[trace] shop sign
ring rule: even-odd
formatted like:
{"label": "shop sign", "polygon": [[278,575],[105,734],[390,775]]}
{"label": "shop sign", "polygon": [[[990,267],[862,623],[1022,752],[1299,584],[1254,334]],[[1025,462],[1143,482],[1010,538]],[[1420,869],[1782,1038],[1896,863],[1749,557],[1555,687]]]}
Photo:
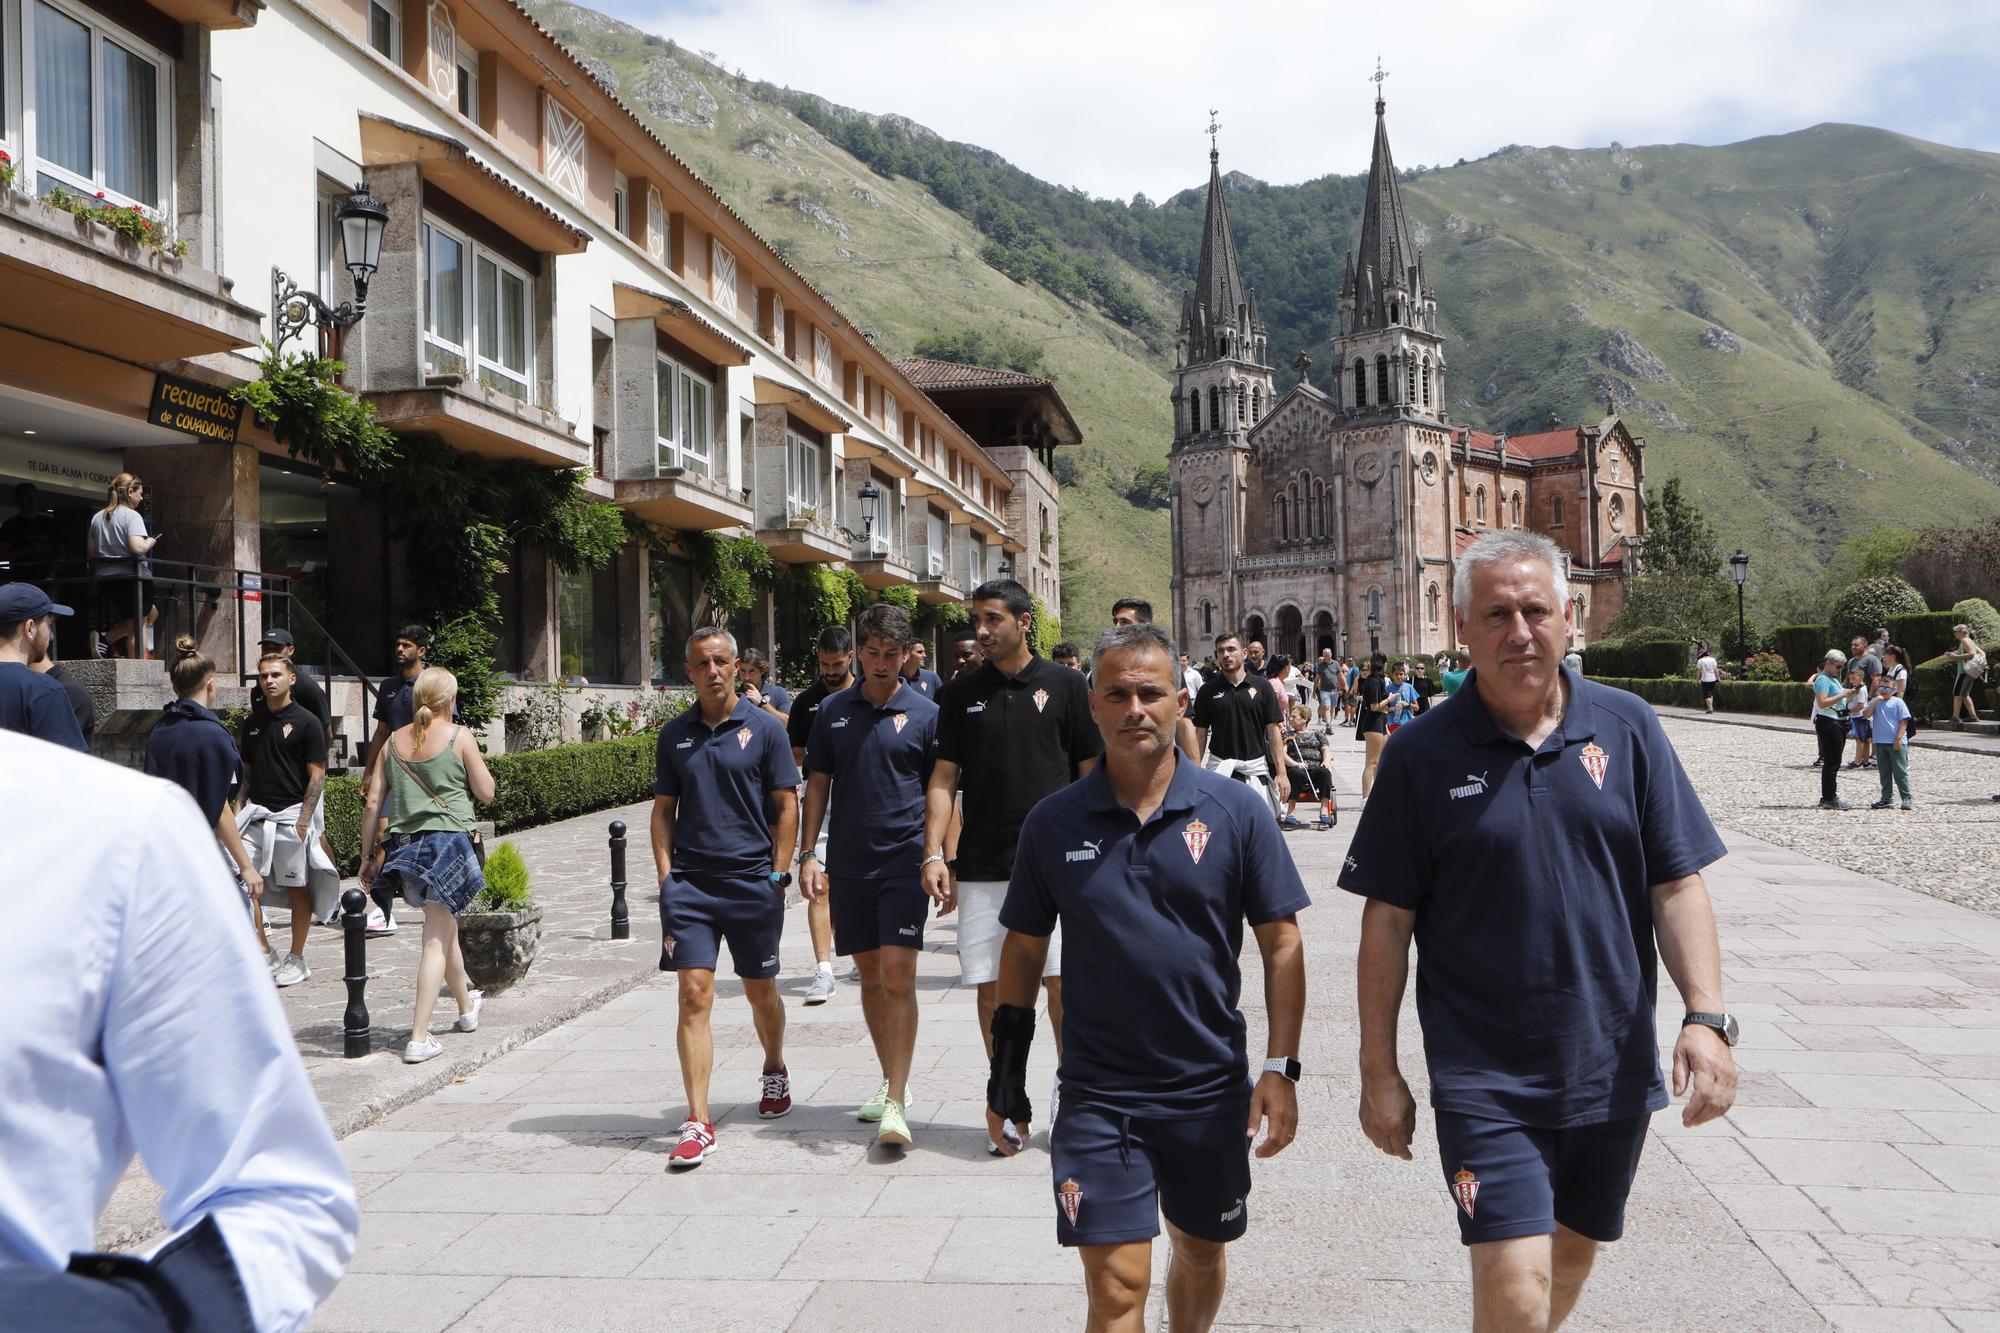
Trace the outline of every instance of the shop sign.
{"label": "shop sign", "polygon": [[148,417],[152,423],[179,432],[221,443],[235,443],[238,437],[245,412],[244,405],[230,398],[225,389],[161,373],[157,378]]}

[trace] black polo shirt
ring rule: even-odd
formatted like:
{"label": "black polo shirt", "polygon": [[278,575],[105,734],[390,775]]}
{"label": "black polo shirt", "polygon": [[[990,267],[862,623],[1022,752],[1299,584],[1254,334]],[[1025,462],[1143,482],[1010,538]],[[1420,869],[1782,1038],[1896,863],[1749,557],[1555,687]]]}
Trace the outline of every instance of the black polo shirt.
{"label": "black polo shirt", "polygon": [[243,761],[250,768],[248,798],[254,803],[276,812],[302,803],[309,784],[308,764],[326,764],[325,733],[318,720],[294,699],[282,710],[247,715],[241,727],[240,744]]}
{"label": "black polo shirt", "polygon": [[832,693],[819,678],[815,678],[812,684],[793,698],[786,726],[791,747],[797,752],[806,749],[811,738],[813,723],[822,704]]}
{"label": "black polo shirt", "polygon": [[[330,708],[324,688],[312,674],[294,661],[295,681],[292,692],[292,699],[320,719],[323,727],[330,727]],[[256,713],[267,711],[268,706],[260,689],[252,686],[251,712]],[[387,695],[378,695],[377,717],[382,716],[382,700]],[[407,724],[410,718],[407,714],[399,725]],[[406,689],[402,692],[406,701],[411,690]]]}
{"label": "black polo shirt", "polygon": [[1022,822],[1038,801],[1071,783],[1080,764],[1103,753],[1102,737],[1088,711],[1088,686],[1082,674],[1033,655],[1026,666],[1011,679],[989,661],[945,684],[938,698],[937,758],[960,766],[959,789],[963,797],[963,824],[958,847],[957,874],[966,881],[1006,881],[1011,875]]}
{"label": "black polo shirt", "polygon": [[1550,1128],[1611,1121],[1656,1110],[1667,1103],[1657,1058],[1655,1024],[1656,952],[1650,887],[1696,872],[1726,852],[1649,704],[1631,694],[1585,680],[1565,667],[1570,699],[1561,724],[1535,749],[1499,730],[1470,676],[1452,702],[1402,727],[1385,750],[1338,883],[1342,888],[1416,913],[1417,1001],[1435,1108],[1471,1116]]}
{"label": "black polo shirt", "polygon": [[1269,753],[1265,727],[1283,723],[1277,688],[1266,678],[1247,668],[1241,683],[1234,685],[1220,672],[1207,681],[1193,703],[1190,719],[1195,726],[1208,729],[1206,751],[1222,759],[1240,760],[1267,757]]}

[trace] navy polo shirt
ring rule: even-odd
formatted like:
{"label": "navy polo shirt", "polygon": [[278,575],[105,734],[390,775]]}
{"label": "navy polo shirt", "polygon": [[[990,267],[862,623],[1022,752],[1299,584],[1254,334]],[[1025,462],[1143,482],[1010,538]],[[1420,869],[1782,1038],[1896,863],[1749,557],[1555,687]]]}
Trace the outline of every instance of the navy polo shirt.
{"label": "navy polo shirt", "polygon": [[959,878],[976,882],[1005,881],[1011,876],[1022,822],[1038,801],[1070,784],[1079,765],[1102,754],[1104,741],[1088,709],[1088,687],[1081,673],[1033,655],[1021,671],[1009,678],[990,662],[951,680],[939,696],[937,758],[959,765],[964,820],[956,853]]}
{"label": "navy polo shirt", "polygon": [[88,753],[88,749],[68,696],[61,684],[21,663],[0,662],[0,727]]}
{"label": "navy polo shirt", "polygon": [[678,797],[673,838],[673,868],[680,871],[735,876],[763,875],[771,872],[773,852],[767,795],[796,788],[799,778],[783,723],[739,696],[735,707],[720,725],[709,727],[698,702],[662,727],[656,746],[655,795]]}
{"label": "navy polo shirt", "polygon": [[917,691],[934,702],[942,688],[944,683],[941,677],[929,668],[920,668],[915,674],[902,676],[903,683]]}
{"label": "navy polo shirt", "polygon": [[1657,969],[1650,887],[1696,872],[1726,851],[1648,703],[1564,669],[1570,697],[1564,719],[1537,749],[1500,731],[1477,691],[1476,671],[1447,708],[1434,710],[1399,730],[1386,747],[1338,883],[1347,890],[1416,912],[1417,1000],[1435,1109],[1545,1128],[1605,1122],[1656,1110],[1667,1103],[1657,1058],[1654,1013]]}
{"label": "navy polo shirt", "polygon": [[1217,1112],[1246,1104],[1250,1093],[1244,1019],[1238,1007],[1243,922],[1261,925],[1295,914],[1311,902],[1265,801],[1246,785],[1205,770],[1181,757],[1161,806],[1144,825],[1117,802],[1102,765],[1072,786],[1041,801],[1025,821],[1001,920],[1009,930],[1042,937],[1063,926],[1064,1023],[1060,1078],[1064,1103],[1087,1102],[1125,1115],[1157,1117]]}
{"label": "navy polo shirt", "polygon": [[190,699],[178,699],[166,706],[149,736],[144,762],[144,773],[176,783],[191,794],[210,827],[217,823],[240,774],[237,746],[217,714]]}
{"label": "navy polo shirt", "polygon": [[932,766],[938,711],[935,704],[904,682],[879,710],[866,699],[860,683],[827,697],[817,711],[807,749],[807,773],[828,773],[832,779],[831,802],[842,816],[828,830],[828,860],[846,878],[869,879],[916,875],[922,855],[926,783]]}

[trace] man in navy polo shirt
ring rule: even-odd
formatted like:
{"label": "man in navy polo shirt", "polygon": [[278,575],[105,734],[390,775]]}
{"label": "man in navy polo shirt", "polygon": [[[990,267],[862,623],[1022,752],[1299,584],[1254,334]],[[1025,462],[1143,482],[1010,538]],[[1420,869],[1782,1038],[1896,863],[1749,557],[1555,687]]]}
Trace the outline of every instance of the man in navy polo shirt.
{"label": "man in navy polo shirt", "polygon": [[[861,614],[856,633],[863,676],[858,686],[829,696],[818,710],[808,747],[802,890],[810,899],[830,898],[835,950],[853,957],[860,973],[864,1015],[881,1064],[882,1082],[875,1095],[856,1112],[859,1119],[879,1123],[878,1142],[904,1148],[912,1142],[905,1111],[918,1017],[914,977],[931,900],[918,874],[924,837],[925,787],[933,759],[938,708],[899,674],[911,641],[910,621],[902,608],[879,602]],[[841,812],[828,837],[833,880],[812,849],[831,797]]]}
{"label": "man in navy polo shirt", "polygon": [[737,645],[729,632],[716,628],[694,633],[687,644],[686,669],[699,701],[660,730],[650,839],[661,885],[662,970],[677,970],[679,983],[677,1047],[690,1109],[667,1168],[697,1166],[717,1145],[707,1100],[713,1053],[710,1022],[720,942],[727,941],[764,1053],[759,1116],[771,1119],[788,1113],[792,1104],[782,1050],[785,1016],[775,982],[796,828],[798,775],[781,722],[737,693]]}
{"label": "man in navy polo shirt", "polygon": [[[1275,1156],[1295,1134],[1305,967],[1295,914],[1310,903],[1269,810],[1256,794],[1179,756],[1174,736],[1187,701],[1171,639],[1153,624],[1116,627],[1100,638],[1092,655],[1090,708],[1105,745],[1104,761],[1078,783],[1039,802],[1024,825],[1001,921],[1009,931],[1003,947],[988,1096],[988,1138],[1006,1156],[1026,1138],[1031,1110],[1024,1087],[1034,1000],[1052,930],[1063,924],[1065,1003],[1059,1074],[1062,1102],[1050,1136],[1058,1240],[1082,1251],[1092,1328],[1139,1328],[1149,1292],[1151,1244],[1163,1212],[1173,1249],[1167,1284],[1168,1323],[1177,1330],[1210,1327],[1224,1291],[1224,1246],[1246,1230],[1250,1143],[1261,1124],[1267,1131],[1257,1155]],[[1246,919],[1262,954],[1268,1027],[1262,1076],[1249,1082],[1238,958]]]}
{"label": "man in navy polo shirt", "polygon": [[927,667],[927,646],[921,639],[913,639],[907,650],[902,668],[903,681],[927,698],[934,702],[943,684],[942,678]]}
{"label": "man in navy polo shirt", "polygon": [[1617,1240],[1651,1114],[1668,1104],[1655,1050],[1655,945],[1689,1009],[1674,1050],[1674,1092],[1690,1094],[1681,1121],[1691,1127],[1725,1114],[1735,1098],[1734,1021],[1723,1009],[1717,934],[1701,869],[1726,852],[1650,708],[1635,696],[1588,681],[1560,666],[1570,603],[1558,547],[1540,535],[1495,531],[1476,540],[1457,563],[1455,610],[1459,641],[1469,646],[1473,672],[1451,703],[1408,724],[1386,750],[1338,884],[1366,898],[1358,966],[1362,1128],[1385,1153],[1410,1160],[1416,1105],[1397,1065],[1396,1030],[1413,936],[1418,950],[1417,998],[1445,1181],[1472,1264],[1475,1327],[1555,1329],[1573,1309],[1600,1243]]}

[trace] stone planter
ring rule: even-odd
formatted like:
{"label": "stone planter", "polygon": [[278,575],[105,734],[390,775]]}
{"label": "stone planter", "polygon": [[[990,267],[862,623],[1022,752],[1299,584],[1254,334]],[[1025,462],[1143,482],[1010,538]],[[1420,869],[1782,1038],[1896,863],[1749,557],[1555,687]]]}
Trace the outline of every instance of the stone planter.
{"label": "stone planter", "polygon": [[483,912],[468,910],[459,917],[460,940],[466,971],[474,987],[492,995],[517,985],[526,976],[537,954],[542,927],[542,908],[537,904],[516,912]]}

